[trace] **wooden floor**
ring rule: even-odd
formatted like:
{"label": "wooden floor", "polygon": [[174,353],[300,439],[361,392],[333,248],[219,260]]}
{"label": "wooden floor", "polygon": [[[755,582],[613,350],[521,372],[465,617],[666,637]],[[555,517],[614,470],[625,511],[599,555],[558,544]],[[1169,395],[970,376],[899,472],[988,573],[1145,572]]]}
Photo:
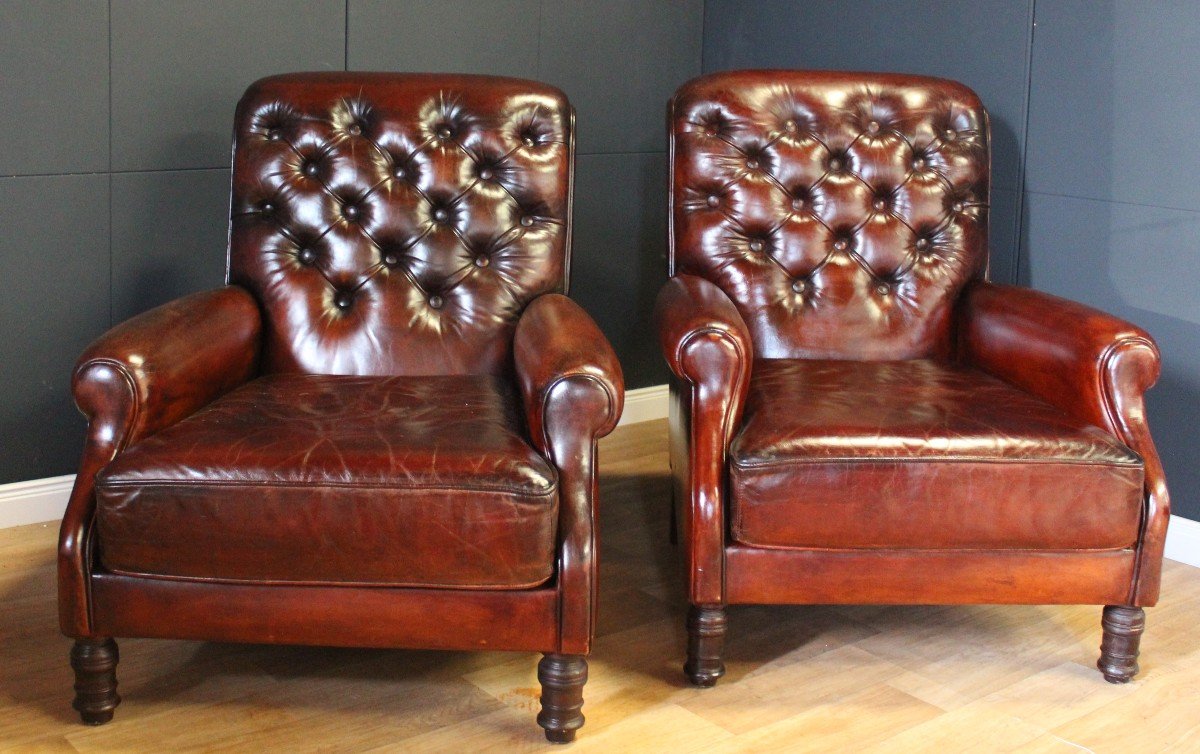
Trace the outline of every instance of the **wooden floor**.
{"label": "wooden floor", "polygon": [[[683,611],[674,551],[667,543],[665,422],[621,428],[602,444],[601,618],[585,696],[586,724],[571,751],[992,752],[1198,752],[1200,742],[1200,570],[1167,561],[1161,605],[1148,611],[1140,677],[1124,687],[1105,683],[1094,667],[1100,639],[1098,607],[751,607],[731,609],[727,675],[714,690],[692,689],[682,681]],[[538,704],[534,654],[348,650],[131,640],[121,641],[120,690],[124,700],[111,724],[96,728],[80,726],[70,704],[69,642],[56,631],[53,525],[0,530],[0,750],[442,751],[461,752],[550,750],[533,718]]]}

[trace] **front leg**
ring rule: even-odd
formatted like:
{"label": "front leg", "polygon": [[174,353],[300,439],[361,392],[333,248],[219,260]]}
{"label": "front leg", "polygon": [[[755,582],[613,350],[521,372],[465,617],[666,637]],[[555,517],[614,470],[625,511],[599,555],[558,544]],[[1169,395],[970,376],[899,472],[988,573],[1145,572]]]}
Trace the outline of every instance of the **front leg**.
{"label": "front leg", "polygon": [[90,725],[100,725],[110,721],[120,700],[117,691],[116,667],[119,659],[117,644],[110,638],[85,638],[76,640],[70,654],[70,661],[75,674],[75,698],[72,706],[79,712],[83,722]]}
{"label": "front leg", "polygon": [[1139,669],[1137,661],[1141,637],[1145,627],[1145,612],[1141,607],[1118,606],[1110,606],[1104,608],[1102,621],[1103,633],[1100,658],[1097,665],[1107,680],[1112,683],[1127,683],[1138,673]]}
{"label": "front leg", "polygon": [[552,743],[569,743],[575,739],[576,732],[584,723],[585,719],[581,711],[583,704],[583,691],[588,671],[586,659],[580,655],[551,654],[544,655],[538,666],[538,678],[541,685],[541,710],[537,718],[538,724],[545,729],[546,739]]}
{"label": "front leg", "polygon": [[688,655],[684,670],[690,682],[694,685],[702,687],[712,687],[725,672],[723,660],[723,650],[727,624],[725,608],[720,606],[706,607],[692,605],[689,610],[687,621],[688,641]]}

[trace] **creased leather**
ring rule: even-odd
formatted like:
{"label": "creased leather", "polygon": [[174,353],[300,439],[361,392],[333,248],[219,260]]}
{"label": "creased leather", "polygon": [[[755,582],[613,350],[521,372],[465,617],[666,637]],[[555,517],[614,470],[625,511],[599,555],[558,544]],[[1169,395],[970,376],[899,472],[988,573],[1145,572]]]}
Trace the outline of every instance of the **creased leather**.
{"label": "creased leather", "polygon": [[525,588],[544,582],[553,572],[557,512],[556,475],[546,460],[521,437],[514,388],[490,376],[374,377],[271,374],[247,384],[172,427],[128,449],[98,475],[96,484],[98,528],[105,567],[117,572],[225,580],[303,583],[369,583],[416,586]]}
{"label": "creased leather", "polygon": [[558,470],[561,514],[558,571],[560,594],[560,650],[565,653],[588,654],[595,631],[598,589],[596,441],[617,426],[623,407],[624,393],[623,375],[617,357],[591,318],[576,304],[564,296],[551,294],[537,298],[524,312],[517,326],[514,344],[515,364],[523,401],[527,425],[536,446],[552,460]]}
{"label": "creased leather", "polygon": [[1058,406],[1082,420],[1108,430],[1144,458],[1145,466],[1144,508],[1136,574],[1130,589],[1129,604],[1148,606],[1157,602],[1161,573],[1161,560],[1171,508],[1161,462],[1148,427],[1143,395],[1156,383],[1162,366],[1155,341],[1141,328],[1086,306],[1037,291],[981,282],[971,287],[962,303],[960,346],[964,360]]}
{"label": "creased leather", "polygon": [[1136,545],[1142,504],[1143,465],[1141,458],[1107,432],[978,370],[930,360],[872,362],[803,360],[760,360],[755,362],[743,424],[730,449],[731,534],[736,541],[753,546],[925,549],[1120,549]]}

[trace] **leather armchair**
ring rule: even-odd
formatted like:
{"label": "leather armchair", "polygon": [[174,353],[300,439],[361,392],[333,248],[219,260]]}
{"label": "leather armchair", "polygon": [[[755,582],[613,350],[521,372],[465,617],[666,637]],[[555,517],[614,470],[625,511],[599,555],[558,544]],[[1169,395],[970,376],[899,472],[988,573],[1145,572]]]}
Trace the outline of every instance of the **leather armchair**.
{"label": "leather armchair", "polygon": [[75,707],[88,724],[107,723],[117,705],[115,636],[344,646],[541,651],[542,708],[537,720],[552,742],[570,741],[583,723],[582,694],[596,619],[596,441],[615,427],[624,402],[621,368],[605,338],[580,307],[564,296],[569,266],[574,148],[573,111],[561,91],[535,82],[481,76],[314,73],[269,77],[250,86],[236,113],[227,285],[161,306],[116,327],[87,348],[74,373],[75,400],[90,422],[87,444],[60,534],[59,595],[62,631],[74,639]]}
{"label": "leather armchair", "polygon": [[671,101],[670,278],[658,297],[656,316],[662,350],[672,372],[671,457],[675,495],[673,527],[682,543],[689,599],[687,676],[695,685],[712,686],[722,673],[727,604],[1077,603],[1105,605],[1100,668],[1108,681],[1126,682],[1134,675],[1145,608],[1157,601],[1169,503],[1163,473],[1146,421],[1143,397],[1159,375],[1159,356],[1153,340],[1139,328],[1092,309],[1042,293],[986,282],[990,153],[987,114],[975,93],[955,82],[911,76],[793,71],[741,71],[707,75],[682,86]]}

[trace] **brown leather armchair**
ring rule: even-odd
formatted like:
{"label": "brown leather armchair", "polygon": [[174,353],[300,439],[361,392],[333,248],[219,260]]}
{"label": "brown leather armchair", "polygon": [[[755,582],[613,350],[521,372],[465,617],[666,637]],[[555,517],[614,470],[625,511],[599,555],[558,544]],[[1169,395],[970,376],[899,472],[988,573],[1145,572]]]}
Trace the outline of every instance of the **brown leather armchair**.
{"label": "brown leather armchair", "polygon": [[563,295],[568,278],[574,148],[573,111],[561,91],[535,82],[476,76],[323,73],[276,76],[252,84],[237,108],[234,138],[228,285],[156,308],[113,329],[88,348],[74,373],[74,396],[91,423],[81,466],[61,531],[59,589],[62,631],[75,639],[76,706],[86,723],[106,723],[117,704],[115,636],[344,646],[541,651],[542,710],[537,719],[552,742],[570,741],[582,723],[582,692],[596,616],[596,440],[616,426],[624,401],[620,366],[609,344],[584,311]]}
{"label": "brown leather armchair", "polygon": [[712,685],[721,676],[727,605],[750,603],[1072,603],[1105,605],[1100,668],[1110,682],[1133,677],[1145,612],[1157,600],[1169,506],[1162,468],[1147,426],[1143,398],[1160,371],[1157,347],[1143,330],[1095,310],[1042,293],[986,282],[990,153],[987,114],[974,92],[954,82],[909,76],[787,71],[741,71],[704,76],[683,86],[671,101],[671,231],[668,281],[657,302],[658,333],[672,373],[671,448],[677,531],[681,532],[690,603],[687,675],[695,685]]}

